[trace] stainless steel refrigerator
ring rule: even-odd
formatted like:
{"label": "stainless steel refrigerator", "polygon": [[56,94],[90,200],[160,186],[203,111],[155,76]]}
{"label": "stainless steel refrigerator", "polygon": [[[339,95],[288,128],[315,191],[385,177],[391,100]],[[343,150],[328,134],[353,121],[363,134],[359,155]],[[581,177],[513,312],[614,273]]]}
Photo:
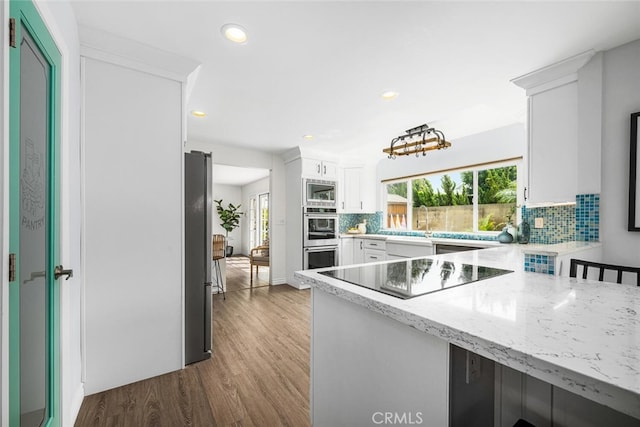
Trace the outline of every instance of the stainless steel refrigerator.
{"label": "stainless steel refrigerator", "polygon": [[211,188],[212,174],[211,155],[200,152],[185,153],[184,169],[185,173],[185,318],[185,360],[187,364],[210,358],[212,346],[212,304],[211,279],[212,197]]}

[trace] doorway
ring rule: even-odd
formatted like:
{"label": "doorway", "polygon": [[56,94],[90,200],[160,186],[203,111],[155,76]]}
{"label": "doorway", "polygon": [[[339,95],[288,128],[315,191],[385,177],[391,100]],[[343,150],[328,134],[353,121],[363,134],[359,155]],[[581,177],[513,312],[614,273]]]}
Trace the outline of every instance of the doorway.
{"label": "doorway", "polygon": [[9,247],[10,256],[9,301],[9,425],[31,426],[60,425],[60,356],[59,333],[60,292],[56,281],[60,276],[71,273],[57,266],[59,257],[59,209],[60,167],[61,55],[36,8],[30,1],[12,1],[10,5],[11,33],[9,61],[10,65],[10,91]]}
{"label": "doorway", "polygon": [[269,239],[269,193],[263,193],[256,196],[257,201],[256,206],[257,211],[256,242],[255,246],[262,245],[268,245]]}

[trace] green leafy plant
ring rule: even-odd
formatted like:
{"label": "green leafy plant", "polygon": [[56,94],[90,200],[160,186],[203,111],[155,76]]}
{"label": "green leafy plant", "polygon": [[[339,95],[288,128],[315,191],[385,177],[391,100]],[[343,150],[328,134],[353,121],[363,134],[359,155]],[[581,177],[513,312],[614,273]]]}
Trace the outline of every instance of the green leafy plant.
{"label": "green leafy plant", "polygon": [[497,230],[496,225],[493,216],[495,216],[491,213],[486,216],[482,218],[479,219],[478,224],[478,229],[481,231],[492,231]]}
{"label": "green leafy plant", "polygon": [[507,220],[507,225],[512,224],[512,218],[515,213],[517,207],[514,203],[514,205],[510,207],[509,212],[506,216]]}
{"label": "green leafy plant", "polygon": [[241,206],[240,204],[236,206],[231,203],[228,204],[227,208],[224,208],[222,204],[222,199],[218,200],[215,200],[217,212],[222,222],[219,224],[226,230],[226,236],[228,237],[229,232],[233,231],[239,224],[240,218],[243,212],[239,211]]}

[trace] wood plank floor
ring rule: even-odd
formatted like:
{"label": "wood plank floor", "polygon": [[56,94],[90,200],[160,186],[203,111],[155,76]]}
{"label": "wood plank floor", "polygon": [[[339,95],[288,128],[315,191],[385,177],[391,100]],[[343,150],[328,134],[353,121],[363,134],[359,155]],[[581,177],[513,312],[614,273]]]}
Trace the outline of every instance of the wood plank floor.
{"label": "wood plank floor", "polygon": [[183,426],[287,426],[302,427],[310,425],[309,415],[310,292],[283,285],[261,287],[228,292],[226,300],[220,295],[214,295],[213,342],[214,353],[211,359],[188,366],[182,370],[85,397],[75,426],[108,427]]}
{"label": "wood plank floor", "polygon": [[[250,269],[249,258],[245,256],[235,256],[226,258],[226,292],[232,292],[238,290],[250,288]],[[258,275],[255,274],[255,268],[254,266],[253,281],[253,287],[268,286],[269,284],[269,267],[262,266],[258,268]]]}

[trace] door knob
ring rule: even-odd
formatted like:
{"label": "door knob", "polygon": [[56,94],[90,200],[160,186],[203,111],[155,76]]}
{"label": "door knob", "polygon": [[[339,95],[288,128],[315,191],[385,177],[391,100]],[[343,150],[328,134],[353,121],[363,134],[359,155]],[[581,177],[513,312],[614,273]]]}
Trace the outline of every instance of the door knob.
{"label": "door knob", "polygon": [[73,270],[71,269],[64,269],[62,265],[59,265],[54,268],[54,277],[56,280],[65,275],[67,276],[65,280],[69,280],[69,278],[73,277]]}

